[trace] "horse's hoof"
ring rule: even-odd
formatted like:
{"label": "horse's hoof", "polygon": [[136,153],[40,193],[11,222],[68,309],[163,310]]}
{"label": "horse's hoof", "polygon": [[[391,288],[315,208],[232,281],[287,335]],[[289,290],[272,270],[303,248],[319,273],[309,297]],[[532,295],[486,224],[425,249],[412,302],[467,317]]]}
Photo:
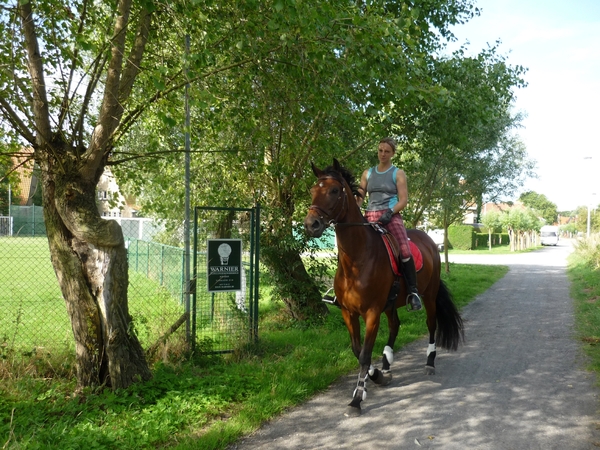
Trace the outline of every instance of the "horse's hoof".
{"label": "horse's hoof", "polygon": [[392,373],[389,371],[385,371],[387,372],[382,372],[382,378],[381,385],[385,386],[391,383],[392,379]]}
{"label": "horse's hoof", "polygon": [[435,375],[435,367],[427,365],[425,367],[425,374],[428,375]]}
{"label": "horse's hoof", "polygon": [[356,407],[354,406],[348,405],[344,414],[345,417],[359,417],[361,414],[361,410],[360,406]]}
{"label": "horse's hoof", "polygon": [[369,377],[376,385],[382,385],[383,383],[383,373],[379,369],[375,369],[375,373],[371,376],[370,374]]}

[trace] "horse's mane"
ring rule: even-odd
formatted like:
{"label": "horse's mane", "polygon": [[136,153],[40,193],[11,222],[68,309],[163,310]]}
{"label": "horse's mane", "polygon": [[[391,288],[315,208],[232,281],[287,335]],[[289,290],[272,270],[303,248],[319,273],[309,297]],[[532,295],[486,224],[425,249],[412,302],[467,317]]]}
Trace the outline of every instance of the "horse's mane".
{"label": "horse's mane", "polygon": [[349,170],[344,167],[340,165],[337,170],[334,165],[330,165],[323,169],[323,172],[330,176],[338,179],[341,178],[347,182],[351,189],[353,195],[363,197],[363,195],[358,191],[359,186],[353,174]]}

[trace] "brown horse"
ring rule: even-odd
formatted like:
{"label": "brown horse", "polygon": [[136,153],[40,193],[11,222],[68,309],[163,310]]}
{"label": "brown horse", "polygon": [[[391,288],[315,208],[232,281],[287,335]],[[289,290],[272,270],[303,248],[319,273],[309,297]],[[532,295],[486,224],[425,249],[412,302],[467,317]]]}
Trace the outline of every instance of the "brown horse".
{"label": "brown horse", "polygon": [[[398,333],[400,322],[395,308],[406,305],[407,292],[404,283],[400,283],[400,293],[391,292],[395,278],[382,236],[366,221],[355,200],[357,186],[352,175],[334,159],[334,164],[321,171],[312,163],[312,169],[319,181],[311,188],[312,202],[304,222],[305,230],[309,236],[319,237],[329,225],[335,228],[338,252],[338,265],[334,280],[334,291],[351,338],[352,349],[360,364],[357,387],[345,415],[359,415],[361,411],[360,402],[366,399],[366,383],[369,376],[376,384],[388,384],[391,380],[390,365],[393,361],[393,347]],[[438,248],[427,234],[418,230],[407,230],[408,236],[419,248],[423,257],[423,267],[418,273],[418,286],[426,310],[429,341],[427,351],[426,374],[435,374],[436,344],[442,348],[456,350],[463,337],[463,323],[449,292],[440,277],[441,265]],[[383,311],[387,315],[389,326],[389,337],[383,352],[382,371],[371,366],[372,352]],[[361,345],[360,316],[365,323],[365,338]]]}

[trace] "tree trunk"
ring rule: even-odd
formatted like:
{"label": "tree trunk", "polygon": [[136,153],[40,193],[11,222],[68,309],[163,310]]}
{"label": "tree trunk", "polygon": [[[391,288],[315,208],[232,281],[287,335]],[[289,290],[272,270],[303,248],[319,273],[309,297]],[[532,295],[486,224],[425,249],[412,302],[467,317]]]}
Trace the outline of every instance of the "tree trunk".
{"label": "tree trunk", "polygon": [[279,265],[280,275],[288,279],[288,288],[283,291],[282,299],[292,317],[297,320],[304,321],[312,319],[319,319],[326,316],[329,312],[326,305],[321,301],[321,293],[311,278],[308,274],[300,257],[297,252],[288,252],[284,253],[282,261],[287,262]]}
{"label": "tree trunk", "polygon": [[315,283],[307,272],[303,262],[298,252],[280,247],[267,249],[263,250],[262,254],[266,264],[271,270],[278,292],[288,311],[293,318],[300,321],[324,318],[328,313],[328,308],[321,300],[321,294]]}
{"label": "tree trunk", "polygon": [[136,381],[150,379],[151,375],[143,350],[134,332],[127,302],[128,276],[127,254],[121,228],[115,221],[108,221],[101,218],[95,204],[95,183],[71,179],[53,174],[47,161],[39,161],[42,168],[44,203],[44,214],[52,263],[63,295],[71,322],[76,346],[77,375],[78,389],[88,386],[106,385],[115,388],[124,388]]}

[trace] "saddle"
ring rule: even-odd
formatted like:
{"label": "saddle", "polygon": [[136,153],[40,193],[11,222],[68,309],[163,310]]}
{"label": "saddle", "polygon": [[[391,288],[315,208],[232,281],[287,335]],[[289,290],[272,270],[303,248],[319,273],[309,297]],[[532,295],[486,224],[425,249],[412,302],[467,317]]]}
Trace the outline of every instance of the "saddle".
{"label": "saddle", "polygon": [[[381,236],[385,245],[393,272],[395,276],[401,276],[401,272],[399,263],[400,253],[399,245],[395,237],[386,229],[378,223],[375,222],[370,224],[376,232],[377,231]],[[417,245],[415,244],[409,239],[409,246],[415,265],[416,271],[419,272],[423,267],[423,257],[421,252]]]}
{"label": "saddle", "polygon": [[[384,310],[392,308],[396,299],[400,288],[400,280],[401,274],[399,261],[400,255],[400,250],[398,242],[390,232],[378,223],[374,222],[369,224],[381,235],[387,251],[391,267],[395,276],[395,280],[389,292]],[[416,272],[419,272],[423,267],[423,256],[418,246],[409,240],[409,246],[415,265]],[[333,288],[330,288],[323,297],[322,301],[340,308],[342,307],[337,301],[336,295],[331,295]]]}

